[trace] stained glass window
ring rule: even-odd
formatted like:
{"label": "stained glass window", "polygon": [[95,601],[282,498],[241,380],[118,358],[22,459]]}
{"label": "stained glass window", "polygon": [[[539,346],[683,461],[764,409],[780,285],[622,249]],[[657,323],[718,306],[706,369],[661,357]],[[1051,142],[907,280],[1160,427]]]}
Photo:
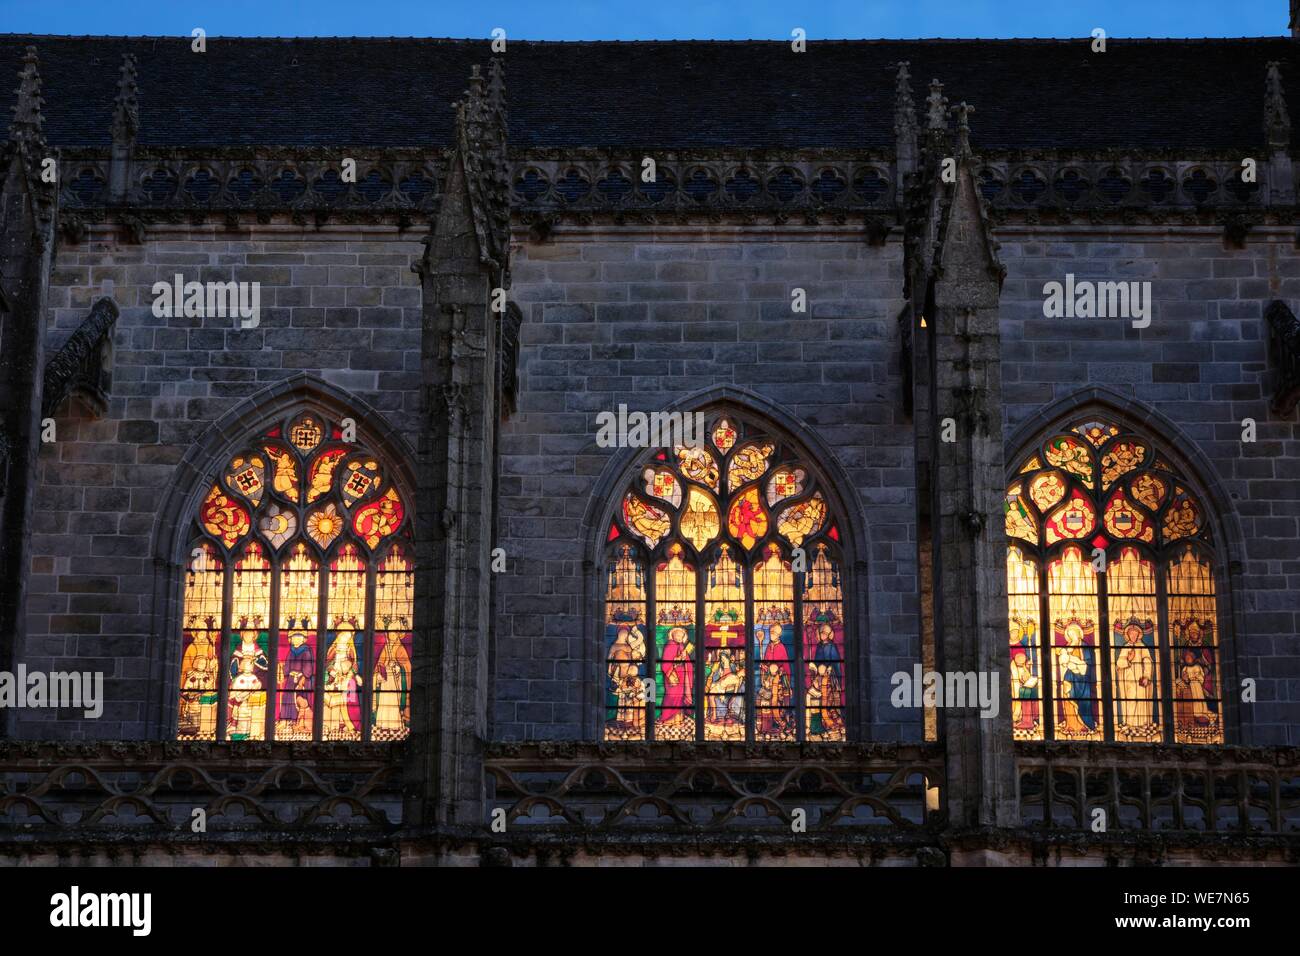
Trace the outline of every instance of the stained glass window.
{"label": "stained glass window", "polygon": [[1199,497],[1167,456],[1157,455],[1153,441],[1104,419],[1090,418],[1060,430],[1020,456],[1005,499],[1012,725],[1015,739],[1137,742],[1223,743],[1224,735],[1214,566],[1215,544]]}
{"label": "stained glass window", "polygon": [[680,740],[785,742],[847,739],[846,591],[840,536],[828,489],[789,443],[734,413],[708,420],[703,443],[652,450],[613,508],[602,575],[604,679],[603,738],[610,741]]}
{"label": "stained glass window", "polygon": [[409,736],[412,680],[414,576],[408,503],[383,461],[356,442],[345,441],[342,428],[320,415],[306,411],[249,438],[243,450],[220,465],[198,509],[184,587],[177,737],[182,740],[391,741]]}

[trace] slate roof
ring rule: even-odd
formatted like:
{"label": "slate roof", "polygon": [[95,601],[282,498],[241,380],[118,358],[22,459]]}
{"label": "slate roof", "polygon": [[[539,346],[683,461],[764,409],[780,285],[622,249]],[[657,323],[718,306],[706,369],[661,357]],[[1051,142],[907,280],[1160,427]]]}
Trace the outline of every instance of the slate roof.
{"label": "slate roof", "polygon": [[[506,58],[511,147],[710,148],[892,148],[894,64],[909,59],[919,116],[930,78],[940,79],[950,100],[975,103],[972,142],[976,149],[1063,148],[1253,149],[1262,147],[1266,61],[1281,60],[1291,115],[1300,126],[1300,41],[1283,38],[1201,40],[1109,40],[1107,53],[1091,54],[1088,40],[809,41],[807,53],[794,54],[787,42],[510,42]],[[464,91],[471,64],[486,64],[491,54],[487,40],[389,39],[208,39],[207,53],[192,53],[189,38],[91,38],[2,35],[0,39],[0,77],[15,77],[25,45],[37,46],[44,85],[47,137],[56,146],[107,146],[121,53],[138,56],[141,129],[138,142],[146,146],[435,146],[450,142],[453,103]],[[6,96],[18,84],[0,81]]]}

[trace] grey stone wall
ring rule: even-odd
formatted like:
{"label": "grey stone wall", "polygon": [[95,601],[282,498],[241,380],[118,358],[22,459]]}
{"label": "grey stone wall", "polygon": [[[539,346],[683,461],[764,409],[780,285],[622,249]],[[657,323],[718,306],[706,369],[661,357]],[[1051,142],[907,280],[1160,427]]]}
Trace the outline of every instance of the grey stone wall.
{"label": "grey stone wall", "polygon": [[[1300,296],[1300,261],[1292,230],[1259,228],[1251,232],[1244,249],[1226,248],[1220,228],[1146,227],[1115,231],[1080,228],[1005,231],[999,236],[1008,273],[1001,300],[1005,418],[1008,434],[1045,405],[1101,387],[1134,403],[1138,414],[1152,411],[1173,421],[1181,435],[1155,435],[1209,460],[1212,473],[1194,476],[1223,490],[1235,515],[1221,515],[1228,539],[1218,542],[1226,563],[1239,547],[1241,566],[1232,598],[1238,634],[1227,635],[1240,677],[1258,681],[1258,703],[1239,705],[1240,743],[1300,744],[1300,442],[1300,425],[1295,414],[1283,418],[1268,411],[1271,392],[1264,310],[1274,297],[1295,305]],[[1140,331],[1123,319],[1050,319],[1043,316],[1043,284],[1063,280],[1068,271],[1078,279],[1150,281],[1154,303],[1151,326]],[[1243,419],[1257,421],[1257,442],[1242,442]],[[1240,521],[1240,536],[1233,534],[1234,517]]]}
{"label": "grey stone wall", "polygon": [[[852,582],[856,597],[869,605],[870,633],[852,637],[867,642],[870,682],[853,688],[878,739],[921,739],[921,714],[890,707],[888,675],[918,659],[913,432],[902,411],[897,314],[902,305],[902,246],[870,247],[860,229],[674,230],[559,233],[547,243],[528,243],[515,251],[513,297],[523,308],[520,408],[502,431],[499,542],[508,556],[508,573],[499,576],[493,733],[495,739],[593,739],[598,733],[591,681],[598,680],[594,604],[587,595],[585,562],[601,559],[580,535],[593,491],[611,465],[612,452],[596,447],[596,415],[626,402],[629,409],[660,410],[693,392],[725,384],[749,389],[810,426],[847,472],[852,486],[838,492],[859,498],[867,523],[866,576]],[[808,313],[792,314],[791,290],[799,286],[808,293]]]}
{"label": "grey stone wall", "polygon": [[[422,249],[416,237],[391,229],[264,227],[255,237],[230,235],[212,227],[153,229],[143,245],[127,245],[111,234],[95,232],[81,245],[61,244],[50,291],[51,321],[46,350],[55,351],[100,295],[111,295],[122,310],[115,330],[112,396],[107,414],[94,421],[73,400],[56,414],[57,440],[43,447],[36,493],[28,643],[18,654],[28,668],[103,671],[107,704],[99,720],[83,720],[80,712],[19,710],[19,736],[35,738],[139,738],[160,733],[148,706],[152,694],[174,695],[173,688],[151,688],[157,659],[178,660],[178,651],[159,636],[173,633],[166,623],[154,620],[155,573],[152,539],[158,506],[176,477],[178,462],[213,422],[258,392],[299,372],[311,373],[366,401],[414,444],[419,380],[420,288],[410,266]],[[187,280],[261,282],[260,324],[243,330],[233,318],[154,317],[152,286],[179,273]]]}

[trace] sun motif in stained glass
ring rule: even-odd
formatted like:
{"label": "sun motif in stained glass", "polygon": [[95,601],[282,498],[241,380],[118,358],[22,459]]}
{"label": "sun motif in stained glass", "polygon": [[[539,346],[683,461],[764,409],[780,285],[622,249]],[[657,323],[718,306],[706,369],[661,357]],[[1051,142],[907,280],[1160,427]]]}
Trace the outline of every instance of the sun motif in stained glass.
{"label": "sun motif in stained glass", "polygon": [[330,502],[323,507],[309,514],[306,522],[307,534],[322,548],[327,548],[342,532],[345,526],[345,520],[339,513],[334,503]]}

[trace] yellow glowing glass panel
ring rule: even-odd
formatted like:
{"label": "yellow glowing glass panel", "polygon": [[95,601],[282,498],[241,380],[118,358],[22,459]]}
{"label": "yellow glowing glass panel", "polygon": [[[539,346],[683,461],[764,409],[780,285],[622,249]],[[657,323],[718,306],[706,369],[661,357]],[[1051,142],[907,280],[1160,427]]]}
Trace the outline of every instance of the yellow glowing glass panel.
{"label": "yellow glowing glass panel", "polygon": [[686,508],[681,518],[681,533],[690,541],[697,551],[702,551],[706,545],[717,537],[720,530],[720,517],[716,503],[703,491],[693,486],[689,488]]}
{"label": "yellow glowing glass panel", "polygon": [[623,518],[628,528],[653,549],[671,530],[671,520],[665,512],[643,501],[629,492],[623,499]]}
{"label": "yellow glowing glass panel", "polygon": [[754,625],[750,643],[751,657],[757,670],[755,706],[755,738],[761,741],[797,741],[797,716],[794,692],[795,628],[794,579],[790,563],[785,561],[778,546],[769,543],[762,559],[753,566]]}
{"label": "yellow glowing glass panel", "polygon": [[1014,740],[1043,740],[1042,700],[1041,613],[1039,591],[1039,565],[1018,547],[1013,545],[1008,548],[1007,577],[1009,615],[1009,650],[1012,729]]}
{"label": "yellow glowing glass panel", "polygon": [[707,487],[716,493],[720,491],[719,482],[719,467],[717,461],[706,448],[691,446],[676,446],[675,451],[681,473],[688,479]]}
{"label": "yellow glowing glass panel", "polygon": [[1067,490],[1067,484],[1065,478],[1058,472],[1048,472],[1037,476],[1030,481],[1029,488],[1030,496],[1039,511],[1045,513],[1061,501]]}
{"label": "yellow glowing glass panel", "polygon": [[230,676],[226,700],[227,712],[226,735],[229,740],[266,740],[267,703],[270,671],[270,644],[269,637],[271,586],[271,566],[258,543],[250,543],[235,565],[233,574],[231,627],[226,664]]}
{"label": "yellow glowing glass panel", "polygon": [[1168,627],[1172,659],[1174,727],[1175,740],[1180,743],[1224,743],[1223,716],[1224,703],[1221,697],[1220,654],[1217,638],[1217,613],[1214,576],[1210,563],[1189,546],[1180,550],[1167,569]]}
{"label": "yellow glowing glass panel", "polygon": [[815,557],[805,576],[802,602],[803,624],[803,671],[800,685],[804,698],[806,739],[812,742],[846,740],[845,691],[846,684],[845,623],[843,604],[843,587],[838,565],[823,542],[818,544]]}
{"label": "yellow glowing glass panel", "polygon": [[1068,500],[1044,520],[1045,538],[1047,544],[1051,545],[1063,540],[1080,539],[1092,533],[1096,525],[1096,517],[1093,504],[1086,496],[1076,490]]}
{"label": "yellow glowing glass panel", "polygon": [[280,593],[279,630],[277,642],[275,737],[282,740],[312,740],[314,736],[314,720],[317,678],[318,649],[317,644],[320,589],[320,569],[303,541],[298,541],[289,558],[280,568]]}
{"label": "yellow glowing glass panel", "polygon": [[752,486],[733,499],[728,512],[728,531],[747,550],[766,534],[768,529],[768,516],[759,499],[758,486]]}
{"label": "yellow glowing glass panel", "polygon": [[1087,488],[1092,489],[1094,485],[1094,471],[1091,454],[1087,445],[1076,439],[1064,436],[1060,436],[1051,440],[1044,453],[1048,463],[1078,477]]}
{"label": "yellow glowing glass panel", "polygon": [[761,477],[767,469],[770,457],[776,447],[769,443],[750,443],[739,448],[731,458],[728,469],[728,491],[734,491],[744,485]]}
{"label": "yellow glowing glass panel", "polygon": [[646,738],[646,712],[647,694],[645,668],[647,656],[646,617],[647,591],[643,566],[635,559],[631,546],[625,544],[616,549],[606,571],[605,594],[605,640],[607,677],[603,739],[614,741],[642,740]]}
{"label": "yellow glowing glass panel", "polygon": [[657,740],[694,740],[696,735],[696,571],[683,560],[683,546],[675,542],[668,548],[668,559],[657,567],[655,573],[655,644],[658,664],[656,685],[655,736]]}
{"label": "yellow glowing glass panel", "polygon": [[1004,499],[1005,532],[1008,537],[1020,538],[1032,544],[1037,544],[1038,540],[1037,524],[1024,500],[1020,497],[1021,485],[1016,483],[1008,492]]}
{"label": "yellow glowing glass panel", "polygon": [[265,450],[273,465],[272,489],[294,503],[299,502],[298,474],[296,462],[291,454],[283,449],[273,446],[266,446]]}
{"label": "yellow glowing glass panel", "polygon": [[1104,734],[1100,685],[1100,662],[1098,658],[1098,601],[1096,577],[1091,564],[1085,560],[1079,546],[1068,546],[1048,566],[1049,618],[1052,630],[1051,647],[1052,675],[1054,694],[1055,739],[1102,741]]}
{"label": "yellow glowing glass panel", "polygon": [[1019,473],[1024,474],[1043,468],[1043,464],[1037,456],[1033,456],[1020,468]]}
{"label": "yellow glowing glass panel", "polygon": [[737,439],[737,432],[735,428],[726,418],[719,420],[712,434],[712,441],[724,455],[733,447]]}
{"label": "yellow glowing glass panel", "polygon": [[743,573],[732,557],[729,546],[723,543],[716,561],[708,570],[705,595],[705,629],[704,735],[707,740],[745,740],[746,710],[745,588]]}
{"label": "yellow glowing glass panel", "polygon": [[1148,516],[1141,510],[1128,501],[1122,489],[1116,489],[1108,501],[1103,517],[1103,524],[1106,530],[1115,537],[1135,539],[1150,543],[1154,541],[1154,527]]}
{"label": "yellow glowing glass panel", "polygon": [[1167,483],[1150,473],[1145,473],[1134,478],[1131,482],[1131,488],[1134,498],[1140,503],[1153,512],[1159,508],[1168,489]]}
{"label": "yellow glowing glass panel", "polygon": [[362,636],[365,626],[365,567],[354,544],[349,543],[342,546],[330,566],[328,581],[327,638],[326,642],[322,731],[322,740],[360,740],[362,735],[361,700],[363,690],[362,657]]}
{"label": "yellow glowing glass panel", "polygon": [[224,584],[224,566],[216,550],[206,543],[195,548],[186,573],[182,622],[183,628],[178,717],[178,740],[215,740],[217,735],[219,672],[217,645],[222,624]]}
{"label": "yellow glowing glass panel", "polygon": [[777,531],[787,538],[795,547],[801,546],[806,538],[818,532],[824,524],[828,511],[827,504],[819,491],[805,501],[786,508],[779,514],[777,521]]}
{"label": "yellow glowing glass panel", "polygon": [[372,741],[389,741],[405,739],[411,730],[411,697],[413,681],[413,641],[414,575],[412,562],[403,547],[395,546],[377,565],[375,579],[375,625],[371,679],[372,693],[370,715]]}
{"label": "yellow glowing glass panel", "polygon": [[1153,563],[1143,558],[1135,547],[1124,547],[1117,559],[1110,562],[1106,571],[1110,622],[1112,693],[1115,740],[1123,742],[1160,742],[1163,738],[1160,709],[1160,659],[1155,569]]}
{"label": "yellow glowing glass panel", "polygon": [[1179,486],[1175,488],[1172,502],[1164,515],[1163,532],[1166,541],[1172,541],[1195,535],[1200,530],[1202,522],[1200,508],[1192,496],[1183,487]]}
{"label": "yellow glowing glass panel", "polygon": [[1132,441],[1121,441],[1113,444],[1102,457],[1102,488],[1107,488],[1122,476],[1138,469],[1148,457],[1148,450],[1145,445]]}

